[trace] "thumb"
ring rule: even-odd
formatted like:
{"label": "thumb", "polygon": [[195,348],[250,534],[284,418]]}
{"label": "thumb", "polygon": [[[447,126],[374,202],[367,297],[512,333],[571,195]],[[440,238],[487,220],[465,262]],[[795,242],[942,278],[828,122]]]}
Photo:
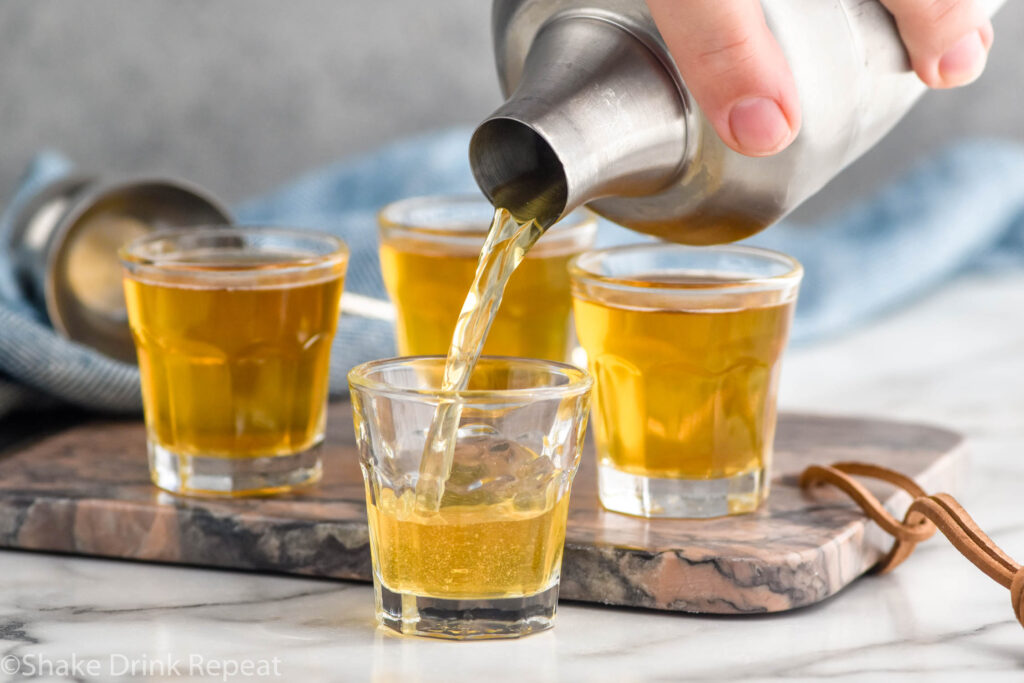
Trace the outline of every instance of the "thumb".
{"label": "thumb", "polygon": [[690,92],[722,140],[732,149],[750,156],[766,156],[779,152],[792,142],[800,128],[800,108],[794,80],[782,51],[767,27],[759,0],[647,0],[651,13]]}

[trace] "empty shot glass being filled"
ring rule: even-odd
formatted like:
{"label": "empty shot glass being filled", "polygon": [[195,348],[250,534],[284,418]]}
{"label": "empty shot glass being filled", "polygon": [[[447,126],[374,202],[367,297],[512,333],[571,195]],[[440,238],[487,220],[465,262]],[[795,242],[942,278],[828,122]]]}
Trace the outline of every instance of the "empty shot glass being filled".
{"label": "empty shot glass being filled", "polygon": [[[461,639],[515,637],[550,628],[555,615],[571,485],[579,463],[592,382],[587,372],[565,364],[536,360],[482,357],[465,392],[440,392],[444,357],[417,357],[376,361],[358,366],[349,373],[356,434],[366,487],[377,622],[400,633]],[[417,489],[429,432],[440,404],[456,400],[461,405],[461,418],[439,505],[425,504]]]}
{"label": "empty shot glass being filled", "polygon": [[138,355],[152,480],[158,487],[175,493],[209,495],[243,495],[277,493],[317,481],[321,473],[319,449],[324,437],[330,351],[336,328],[348,252],[341,240],[318,232],[288,229],[217,227],[155,232],[128,244],[121,251],[128,316]]}
{"label": "empty shot glass being filled", "polygon": [[[396,335],[400,355],[447,354],[455,326],[478,264],[478,258],[496,210],[481,196],[436,196],[405,199],[386,206],[379,214],[381,268],[388,293],[397,310]],[[596,231],[596,218],[586,210],[579,210],[555,225],[537,241],[510,280],[484,348],[484,354],[567,361],[573,344],[571,322],[572,306],[567,264],[571,257],[592,246]]]}
{"label": "empty shot glass being filled", "polygon": [[803,270],[797,261],[781,253],[741,246],[699,247],[654,243],[587,252],[570,264],[577,332],[595,380],[594,426],[601,503],[609,510],[648,517],[709,517],[754,511],[768,494],[780,367]]}

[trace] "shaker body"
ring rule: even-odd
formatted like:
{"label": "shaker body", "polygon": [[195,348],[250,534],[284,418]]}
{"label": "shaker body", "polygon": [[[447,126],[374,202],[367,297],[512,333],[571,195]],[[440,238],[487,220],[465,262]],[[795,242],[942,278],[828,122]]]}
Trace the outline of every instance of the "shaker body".
{"label": "shaker body", "polygon": [[[877,0],[762,0],[765,16],[793,71],[802,109],[802,128],[790,147],[771,157],[747,157],[726,147],[692,100],[643,0],[494,0],[492,22],[498,77],[507,102],[477,129],[469,154],[479,185],[490,198],[515,179],[501,177],[500,165],[509,154],[492,153],[496,136],[480,135],[498,119],[526,127],[562,170],[564,204],[550,210],[561,217],[582,203],[615,223],[678,243],[707,244],[736,241],[759,231],[782,218],[883,137],[911,107],[925,89],[912,70],[892,16]],[[568,27],[585,23],[623,53],[644,49],[653,57],[628,78],[615,73],[616,63],[567,44],[559,55],[557,37],[573,35]],[[633,121],[654,121],[649,139],[661,142],[646,149],[621,149],[622,133]],[[572,84],[538,83],[557,67],[574,77]],[[651,167],[676,169],[668,175],[634,172],[649,158]],[[679,145],[664,144],[673,135],[684,138]],[[1001,3],[994,0],[987,4],[992,11]]]}

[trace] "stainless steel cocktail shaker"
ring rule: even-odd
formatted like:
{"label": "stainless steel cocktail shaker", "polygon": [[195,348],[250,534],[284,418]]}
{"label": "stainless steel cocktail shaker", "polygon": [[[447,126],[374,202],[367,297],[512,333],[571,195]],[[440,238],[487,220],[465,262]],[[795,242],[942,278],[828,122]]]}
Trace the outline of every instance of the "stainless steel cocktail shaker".
{"label": "stainless steel cocktail shaker", "polygon": [[[490,200],[521,217],[534,217],[549,225],[583,203],[620,225],[677,242],[703,244],[732,241],[751,235],[783,217],[884,136],[925,90],[912,71],[892,17],[876,0],[762,0],[763,12],[794,73],[803,113],[803,127],[792,145],[774,157],[750,158],[733,151],[722,142],[692,100],[643,0],[494,0],[493,31],[499,80],[507,101],[477,128],[471,143],[470,158],[476,180]],[[1002,0],[984,2],[991,15]]]}

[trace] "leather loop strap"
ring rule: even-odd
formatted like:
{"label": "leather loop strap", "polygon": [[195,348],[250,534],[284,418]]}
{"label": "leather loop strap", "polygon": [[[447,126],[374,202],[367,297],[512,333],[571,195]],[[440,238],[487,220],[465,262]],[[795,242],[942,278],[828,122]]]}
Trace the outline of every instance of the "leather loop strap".
{"label": "leather loop strap", "polygon": [[[917,544],[931,537],[937,529],[969,560],[991,578],[1010,590],[1014,612],[1019,622],[1024,626],[1024,569],[996,545],[978,526],[962,506],[949,494],[942,493],[929,496],[913,480],[895,471],[868,463],[843,462],[828,466],[809,466],[800,476],[800,486],[806,488],[825,483],[834,485],[848,494],[867,516],[895,539],[893,546],[873,569],[878,572],[891,571],[909,556]],[[880,501],[851,476],[862,476],[887,482],[904,490],[914,497],[901,523],[885,509]]]}
{"label": "leather loop strap", "polygon": [[1024,626],[1024,568],[1020,568],[1016,573],[1012,581],[1011,588],[1011,597],[1012,605],[1019,622]]}
{"label": "leather loop strap", "polygon": [[917,524],[909,525],[899,521],[884,508],[880,501],[863,486],[849,475],[856,474],[886,481],[906,490],[914,498],[925,494],[915,483],[898,473],[871,465],[844,462],[828,466],[812,465],[805,469],[800,478],[800,487],[806,488],[823,483],[832,484],[849,495],[872,521],[876,522],[885,532],[895,537],[899,541],[915,544],[928,539],[935,533],[935,527],[926,520]]}
{"label": "leather loop strap", "polygon": [[[956,524],[955,537],[943,532],[959,550],[988,575],[1006,588],[1010,588],[1014,576],[1020,566],[996,545],[994,541],[980,529],[964,508],[949,494],[941,493],[928,497],[934,505],[942,508],[944,515]],[[968,552],[976,554],[973,558]]]}

